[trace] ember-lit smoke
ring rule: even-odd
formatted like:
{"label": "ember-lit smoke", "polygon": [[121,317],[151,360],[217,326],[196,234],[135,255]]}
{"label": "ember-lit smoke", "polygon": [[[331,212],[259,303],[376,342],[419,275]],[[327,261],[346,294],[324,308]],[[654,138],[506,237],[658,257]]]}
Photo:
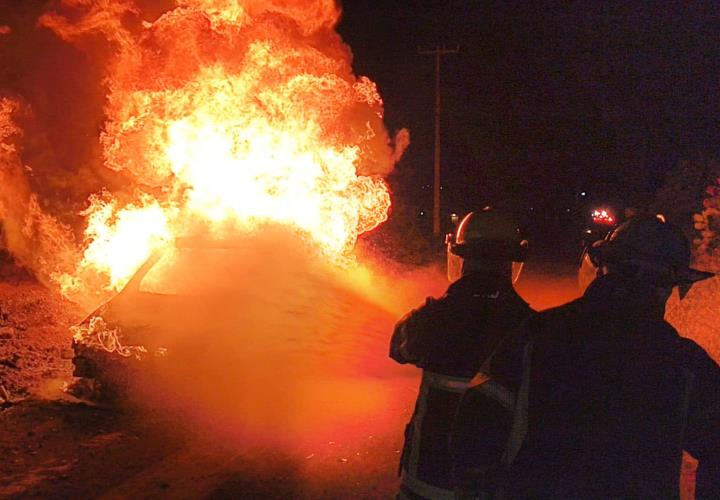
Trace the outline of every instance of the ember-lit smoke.
{"label": "ember-lit smoke", "polygon": [[[168,408],[187,415],[189,421],[203,429],[257,444],[279,443],[289,444],[322,439],[348,440],[358,436],[353,429],[365,425],[366,436],[400,428],[408,388],[414,391],[416,370],[395,364],[387,357],[389,336],[399,315],[421,302],[423,292],[432,291],[441,274],[427,272],[395,280],[360,269],[345,274],[333,265],[318,258],[311,244],[299,245],[294,233],[278,225],[256,236],[251,246],[228,250],[236,258],[223,260],[220,268],[211,264],[212,257],[185,259],[171,268],[157,291],[170,284],[193,287],[195,295],[141,303],[128,296],[126,324],[157,325],[143,337],[148,353],[139,363],[130,358],[127,374],[132,383],[131,400],[155,408]],[[196,264],[206,267],[212,279],[192,278]],[[165,356],[153,357],[155,345],[167,349]],[[154,291],[153,279],[148,280],[148,291]],[[425,279],[423,291],[417,283]]]}
{"label": "ember-lit smoke", "polygon": [[[408,143],[404,130],[394,146],[382,122],[382,101],[372,80],[352,74],[351,53],[334,30],[341,12],[333,0],[299,1],[179,0],[173,4],[166,2],[65,0],[53,3],[38,19],[36,30],[50,32],[99,66],[105,98],[101,125],[88,142],[99,141],[101,162],[76,158],[106,171],[87,180],[67,172],[66,182],[84,186],[71,194],[83,194],[81,230],[76,230],[75,256],[50,251],[41,259],[28,258],[22,244],[36,246],[42,238],[9,238],[8,247],[41,277],[55,281],[66,296],[90,305],[101,301],[120,289],[153,251],[171,245],[178,236],[202,233],[214,239],[253,233],[268,222],[286,225],[314,244],[320,253],[339,263],[348,259],[358,236],[386,220],[391,198],[382,177],[389,172]],[[25,167],[15,152],[15,158],[3,159],[3,170],[16,171],[17,182],[3,189],[2,199],[17,198],[25,188],[24,203],[6,217],[23,226],[35,207],[47,224],[68,218],[53,202],[38,206],[34,191],[23,187],[22,178],[35,167]],[[58,221],[54,232],[63,235],[63,246],[72,248],[73,234]],[[9,123],[14,110],[3,111],[3,120]],[[41,197],[52,200],[54,193],[42,192]],[[43,82],[50,89],[55,84],[50,78]],[[24,35],[8,29],[8,37]]]}

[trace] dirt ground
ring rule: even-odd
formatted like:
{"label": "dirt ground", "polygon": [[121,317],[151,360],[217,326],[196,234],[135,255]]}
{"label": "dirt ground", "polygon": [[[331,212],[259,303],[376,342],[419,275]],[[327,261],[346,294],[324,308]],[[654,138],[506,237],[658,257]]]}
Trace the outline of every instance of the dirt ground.
{"label": "dirt ground", "polygon": [[[370,318],[357,323],[355,332],[336,332],[339,336],[362,333],[372,340],[363,355],[382,359],[369,376],[348,382],[381,402],[367,410],[347,413],[341,423],[283,442],[232,433],[232,417],[198,420],[188,413],[172,412],[145,407],[136,410],[97,407],[75,399],[62,391],[64,384],[72,380],[69,326],[80,320],[84,313],[29,278],[5,272],[0,288],[0,381],[6,392],[0,395],[0,498],[393,498],[398,484],[396,473],[404,426],[412,411],[418,384],[417,370],[385,368],[387,341],[397,315],[368,305],[335,308],[345,314]],[[577,294],[571,267],[542,264],[528,269],[518,289],[533,306],[541,309],[566,302]],[[694,465],[687,461],[683,472],[684,498],[692,498]],[[327,406],[330,413],[344,403],[337,400]]]}
{"label": "dirt ground", "polygon": [[89,498],[389,498],[395,487],[394,471],[397,459],[399,442],[396,433],[380,436],[364,434],[364,440],[308,442],[293,449],[250,448],[210,437],[200,438],[197,432],[160,417],[134,413],[127,414],[58,401],[29,401],[5,411],[0,422],[0,450],[5,457],[0,484],[0,497]]}
{"label": "dirt ground", "polygon": [[14,400],[41,392],[58,381],[66,379],[71,372],[73,352],[70,348],[69,326],[83,319],[81,310],[71,302],[66,301],[10,264],[0,264],[0,398]]}

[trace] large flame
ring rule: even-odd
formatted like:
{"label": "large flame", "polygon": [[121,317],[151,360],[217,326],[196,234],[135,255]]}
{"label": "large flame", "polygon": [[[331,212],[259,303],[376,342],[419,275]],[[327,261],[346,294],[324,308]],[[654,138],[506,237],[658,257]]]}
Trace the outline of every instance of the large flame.
{"label": "large flame", "polygon": [[140,15],[139,9],[129,0],[107,0],[91,3],[66,0],[60,7],[85,8],[84,16],[71,23],[61,10],[44,16],[40,22],[71,42],[89,33],[101,33],[112,42],[115,53],[109,64],[106,121],[101,139],[106,167],[125,174],[134,190],[120,202],[108,193],[93,197],[86,212],[85,251],[75,272],[56,276],[67,295],[83,293],[87,287],[117,291],[155,249],[171,244],[176,237],[202,229],[217,238],[255,230],[270,222],[289,226],[311,239],[324,254],[337,259],[350,254],[359,234],[371,230],[386,219],[390,205],[389,190],[381,176],[387,173],[399,156],[392,148],[382,121],[382,101],[373,81],[352,75],[350,52],[333,29],[341,14],[333,0],[294,1],[222,0],[177,0],[177,7],[153,21],[144,20],[129,29],[122,16]]}

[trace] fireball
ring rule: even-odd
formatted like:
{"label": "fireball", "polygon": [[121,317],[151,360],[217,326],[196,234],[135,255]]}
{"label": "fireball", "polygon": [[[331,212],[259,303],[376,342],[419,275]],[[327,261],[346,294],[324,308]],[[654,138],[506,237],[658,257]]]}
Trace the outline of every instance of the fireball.
{"label": "fireball", "polygon": [[384,105],[373,81],[352,74],[351,53],[334,30],[341,13],[333,1],[177,0],[176,7],[157,18],[131,26],[121,18],[141,15],[140,9],[127,0],[82,3],[84,16],[69,22],[61,7],[79,7],[77,0],[65,0],[58,11],[44,15],[40,23],[70,41],[101,32],[114,49],[107,68],[106,121],[100,138],[105,166],[126,176],[130,194],[122,193],[123,203],[109,193],[92,197],[87,208],[83,255],[74,272],[56,276],[67,295],[82,294],[87,287],[118,291],[153,252],[172,245],[175,239],[198,231],[219,239],[247,235],[269,223],[285,225],[313,243],[322,254],[339,261],[350,255],[359,234],[371,230],[387,219],[391,202],[388,187],[383,179],[402,153],[394,150],[382,121]]}

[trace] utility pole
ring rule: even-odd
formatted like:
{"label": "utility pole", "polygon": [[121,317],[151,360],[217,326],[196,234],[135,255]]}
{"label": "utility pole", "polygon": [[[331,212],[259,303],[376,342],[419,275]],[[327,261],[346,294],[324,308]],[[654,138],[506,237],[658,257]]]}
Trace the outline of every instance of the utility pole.
{"label": "utility pole", "polygon": [[433,235],[436,237],[440,236],[440,231],[441,227],[440,220],[440,193],[441,189],[440,168],[440,120],[441,108],[440,85],[440,79],[441,59],[442,55],[459,52],[459,46],[452,49],[448,49],[444,46],[437,46],[432,50],[422,50],[418,49],[418,53],[424,55],[435,55],[435,136],[434,159],[434,181],[433,214]]}

